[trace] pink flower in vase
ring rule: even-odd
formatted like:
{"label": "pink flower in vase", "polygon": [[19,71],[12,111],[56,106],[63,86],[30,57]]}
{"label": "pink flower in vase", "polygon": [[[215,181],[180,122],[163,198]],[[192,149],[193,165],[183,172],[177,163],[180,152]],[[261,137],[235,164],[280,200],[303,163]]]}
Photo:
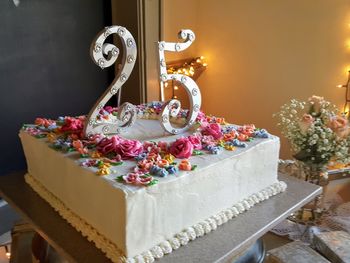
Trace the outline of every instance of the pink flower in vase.
{"label": "pink flower in vase", "polygon": [[299,125],[301,132],[305,134],[312,125],[314,121],[314,118],[309,114],[304,114],[300,122],[299,121]]}
{"label": "pink flower in vase", "polygon": [[328,127],[329,127],[335,132],[337,136],[341,138],[346,138],[348,135],[349,137],[350,129],[348,125],[348,121],[346,118],[339,116],[333,116],[332,118],[331,116],[329,123],[328,122]]}

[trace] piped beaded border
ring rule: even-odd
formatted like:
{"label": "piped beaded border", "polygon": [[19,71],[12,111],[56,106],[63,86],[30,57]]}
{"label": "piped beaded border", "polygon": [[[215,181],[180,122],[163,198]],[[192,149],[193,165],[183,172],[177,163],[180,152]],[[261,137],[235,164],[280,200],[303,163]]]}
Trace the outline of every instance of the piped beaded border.
{"label": "piped beaded border", "polygon": [[119,248],[112,242],[98,232],[94,227],[90,225],[82,218],[65,206],[63,202],[49,191],[37,180],[29,174],[25,174],[25,181],[67,221],[77,230],[90,241],[94,242],[96,247],[105,253],[107,257],[114,262],[141,263],[152,263],[156,259],[162,258],[164,255],[168,254],[182,246],[186,245],[197,238],[209,233],[217,229],[217,227],[236,217],[240,214],[248,210],[256,204],[261,202],[277,194],[285,191],[287,187],[286,183],[282,181],[277,182],[255,194],[252,195],[229,208],[224,210],[217,214],[199,223],[187,228],[183,231],[177,234],[172,238],[166,241],[161,242],[160,244],[141,254],[131,258],[125,258]]}

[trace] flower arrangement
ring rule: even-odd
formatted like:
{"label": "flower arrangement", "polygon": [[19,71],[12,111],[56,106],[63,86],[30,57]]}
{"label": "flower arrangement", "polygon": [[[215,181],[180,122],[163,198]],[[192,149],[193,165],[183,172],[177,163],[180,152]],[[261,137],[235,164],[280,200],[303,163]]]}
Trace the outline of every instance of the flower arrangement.
{"label": "flower arrangement", "polygon": [[339,115],[337,108],[322,97],[312,96],[306,101],[298,101],[293,99],[288,103],[282,106],[279,112],[274,115],[279,119],[278,125],[282,130],[282,134],[289,140],[296,159],[309,166],[315,166],[324,171],[330,162],[348,163],[350,159],[349,149],[350,145],[350,128],[347,119],[343,116]]}

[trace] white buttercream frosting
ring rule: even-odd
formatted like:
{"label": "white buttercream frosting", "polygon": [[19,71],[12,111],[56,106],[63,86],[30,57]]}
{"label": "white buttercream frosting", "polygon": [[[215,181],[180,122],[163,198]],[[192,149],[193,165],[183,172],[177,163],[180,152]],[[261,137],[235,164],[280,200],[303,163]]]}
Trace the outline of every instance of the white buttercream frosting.
{"label": "white buttercream frosting", "polygon": [[[190,227],[179,233],[175,234],[174,237],[164,241],[139,255],[131,258],[124,258],[118,247],[103,236],[95,229],[81,218],[71,211],[63,204],[43,186],[28,173],[25,177],[27,183],[43,198],[72,225],[85,236],[92,241],[114,262],[124,261],[128,263],[154,262],[157,259],[161,258],[165,255],[171,253],[175,250],[204,235],[209,233],[217,228],[217,222],[224,224],[222,217],[227,218],[226,222],[234,218],[233,215],[244,212],[245,211],[239,212],[237,207],[244,207],[244,204],[248,204],[247,199],[252,200],[252,206],[264,200],[265,198],[262,192],[271,192],[270,197],[286,190],[287,186],[285,182],[280,181],[266,188],[274,191],[268,191],[265,189],[234,205],[230,208],[226,209],[211,217]],[[252,198],[260,195],[260,199]]]}
{"label": "white buttercream frosting", "polygon": [[[142,187],[120,183],[115,180],[118,176],[129,172],[136,163],[132,161],[125,161],[123,165],[113,168],[113,173],[106,176],[96,176],[96,168],[84,168],[79,165],[79,156],[75,153],[63,154],[48,147],[46,139],[37,139],[21,131],[20,135],[28,164],[28,183],[66,219],[89,240],[94,242],[107,256],[117,263],[123,254],[129,257],[130,262],[151,262],[163,255],[168,254],[191,241],[210,232],[250,208],[259,200],[264,200],[286,188],[283,184],[269,188],[277,182],[277,165],[279,145],[278,138],[272,136],[267,139],[256,139],[248,144],[247,148],[238,148],[234,151],[223,151],[218,155],[205,154],[191,157],[191,163],[197,165],[196,171],[183,172],[163,178],[158,178],[159,184],[149,187]],[[157,121],[143,121],[136,123],[125,137],[152,140],[174,141],[179,135],[174,136],[164,133]]]}

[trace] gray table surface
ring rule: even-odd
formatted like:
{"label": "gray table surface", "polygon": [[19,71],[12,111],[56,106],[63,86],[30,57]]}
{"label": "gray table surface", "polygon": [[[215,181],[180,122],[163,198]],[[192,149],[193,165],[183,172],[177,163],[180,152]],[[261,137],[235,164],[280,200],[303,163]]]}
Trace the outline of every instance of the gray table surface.
{"label": "gray table surface", "polygon": [[[208,262],[226,262],[231,258],[239,253],[292,213],[313,199],[322,192],[322,188],[291,177],[280,174],[279,179],[285,181],[288,186],[287,191],[256,205],[251,209],[226,223],[220,226],[217,230],[210,233],[189,243],[189,244],[166,256],[157,262],[161,263],[198,262],[204,263]],[[42,237],[60,254],[71,262],[97,263],[110,262],[101,251],[96,248],[93,244],[86,239],[55,212],[53,208],[34,192],[25,182],[23,177],[24,173],[19,173],[6,176],[0,176],[0,195],[27,220]]]}

